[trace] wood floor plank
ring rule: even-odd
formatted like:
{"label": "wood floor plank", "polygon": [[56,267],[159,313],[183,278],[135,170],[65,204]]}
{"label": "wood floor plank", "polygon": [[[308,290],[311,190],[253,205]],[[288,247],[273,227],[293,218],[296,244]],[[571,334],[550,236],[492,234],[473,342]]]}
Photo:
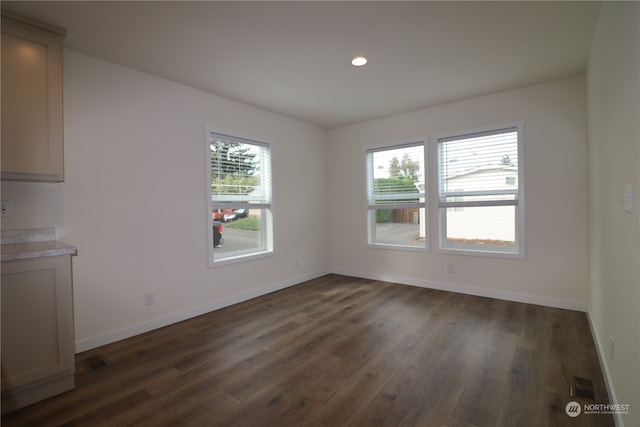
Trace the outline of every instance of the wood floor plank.
{"label": "wood floor plank", "polygon": [[478,426],[491,426],[495,424],[500,402],[499,398],[503,396],[510,366],[512,365],[518,337],[514,334],[503,332],[500,327],[494,333],[490,334],[479,357],[478,364],[468,379],[466,386],[454,409],[453,414],[456,418]]}
{"label": "wood floor plank", "polygon": [[526,304],[514,304],[511,302],[503,300],[492,300],[492,308],[494,312],[496,323],[496,327],[505,332],[520,336],[525,325],[523,319],[526,313]]}
{"label": "wood floor plank", "polygon": [[584,365],[584,361],[581,355],[584,354],[583,347],[588,344],[579,342],[580,335],[578,331],[578,325],[577,320],[579,316],[578,312],[563,310],[553,310],[549,317],[551,321],[551,328],[547,345],[547,382],[549,391],[554,392],[570,390],[572,379],[576,376],[591,378],[592,376]]}
{"label": "wood floor plank", "polygon": [[418,358],[407,363],[427,375],[424,387],[420,392],[416,404],[411,407],[401,422],[401,426],[430,425],[446,425],[473,371],[476,367],[484,344],[494,324],[492,321],[475,322],[472,313],[487,313],[490,308],[491,299],[464,296],[454,308],[439,329],[425,340]]}
{"label": "wood floor plank", "polygon": [[501,399],[496,426],[506,427],[524,425],[541,425],[543,414],[539,409],[543,405],[545,361],[540,352],[522,347],[517,347],[508,375],[506,387],[503,398]]}
{"label": "wood floor plank", "polygon": [[548,311],[545,307],[531,304],[526,304],[525,306],[524,323],[518,344],[519,347],[526,348],[532,350],[539,350],[546,347],[547,344],[549,328]]}
{"label": "wood floor plank", "polygon": [[266,425],[283,426],[299,426],[303,419],[313,416],[313,408],[319,408],[344,378],[342,374],[340,359],[319,353],[311,355],[305,360],[276,379],[270,387],[264,388],[244,401],[243,405],[234,407],[230,410],[220,414],[219,421],[221,425],[238,426]]}
{"label": "wood floor plank", "polygon": [[[447,419],[445,423],[442,424],[443,427],[479,427],[475,425],[459,419],[454,416],[452,416]],[[529,424],[524,424],[527,425]]]}
{"label": "wood floor plank", "polygon": [[241,400],[245,400],[265,388],[272,387],[274,380],[280,378],[285,375],[291,370],[291,366],[298,361],[295,359],[290,359],[283,355],[271,352],[266,352],[257,356],[244,360],[243,362],[228,369],[215,376],[216,380],[232,395]]}
{"label": "wood floor plank", "polygon": [[410,354],[405,363],[421,372],[428,373],[436,367],[444,360],[449,360],[472,367],[476,364],[481,347],[492,326],[492,322],[482,319],[480,313],[485,313],[489,308],[490,299],[465,296],[457,302],[451,309],[450,314],[439,326],[435,332],[417,345],[417,350]]}
{"label": "wood floor plank", "polygon": [[350,423],[349,426],[392,426],[399,425],[406,414],[416,402],[418,396],[426,381],[426,375],[414,370],[408,369],[403,369],[395,373],[392,378],[373,399],[373,400],[358,413],[357,418]]}
{"label": "wood floor plank", "polygon": [[137,419],[125,418],[123,424],[130,422],[138,425],[143,424],[158,427],[184,425],[192,425],[197,420],[201,420],[205,425],[215,420],[215,415],[240,403],[237,399],[226,392],[214,378],[205,378],[198,382],[192,382],[175,390],[170,390],[168,386],[160,392],[154,394],[154,405],[144,412],[140,411]]}
{"label": "wood floor plank", "polygon": [[[122,424],[122,421],[118,422],[118,420],[137,419],[136,412],[148,404],[152,402],[152,397],[146,389],[138,388],[117,399],[113,399],[107,403],[103,405],[96,411],[89,412],[65,422],[65,425],[75,425],[79,426],[94,425],[106,426]],[[49,425],[49,419],[42,425]]]}
{"label": "wood floor plank", "polygon": [[390,357],[385,354],[381,353],[366,363],[362,364],[360,368],[352,366],[348,367],[355,370],[353,376],[338,386],[335,392],[328,397],[324,405],[315,412],[315,417],[328,426],[340,426],[347,425],[354,421],[363,410],[382,390],[389,380],[397,375],[399,371],[407,368],[400,363],[399,358]]}
{"label": "wood floor plank", "polygon": [[[586,316],[582,313],[332,274],[119,342],[76,355],[76,389],[2,416],[2,426],[201,426],[330,427],[379,425],[480,427],[485,425],[508,426],[613,426],[613,417],[591,415],[569,418],[565,412],[572,375],[593,379],[598,403],[608,403],[604,380]],[[84,362],[97,356],[105,365]]]}
{"label": "wood floor plank", "polygon": [[469,364],[465,357],[455,357],[453,354],[451,358],[442,359],[434,363],[432,368],[426,374],[425,384],[418,394],[415,403],[407,412],[399,425],[405,427],[424,425],[444,425],[448,422],[467,381],[468,377],[474,368]]}

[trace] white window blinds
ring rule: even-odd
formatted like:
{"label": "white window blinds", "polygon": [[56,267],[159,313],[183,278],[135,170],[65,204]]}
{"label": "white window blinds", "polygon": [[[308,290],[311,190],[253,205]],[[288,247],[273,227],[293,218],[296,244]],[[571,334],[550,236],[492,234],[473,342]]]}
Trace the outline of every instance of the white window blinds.
{"label": "white window blinds", "polygon": [[251,203],[253,208],[269,207],[271,203],[271,166],[269,145],[261,142],[247,140],[231,136],[211,133],[210,138],[211,172],[211,188],[212,200],[215,205],[225,204],[231,206],[240,204]]}
{"label": "white window blinds", "polygon": [[388,207],[423,207],[425,194],[424,177],[424,143],[415,144],[383,149],[375,149],[367,151],[368,199],[369,207],[384,205]]}
{"label": "white window blinds", "polygon": [[522,127],[517,125],[488,131],[440,138],[437,139],[438,197],[440,248],[446,250],[472,252],[502,256],[524,257],[524,203],[521,182],[523,174],[520,165],[522,157],[521,148]]}
{"label": "white window blinds", "polygon": [[514,127],[487,132],[438,139],[439,203],[440,208],[450,208],[492,206],[514,206],[518,204],[518,128]]}

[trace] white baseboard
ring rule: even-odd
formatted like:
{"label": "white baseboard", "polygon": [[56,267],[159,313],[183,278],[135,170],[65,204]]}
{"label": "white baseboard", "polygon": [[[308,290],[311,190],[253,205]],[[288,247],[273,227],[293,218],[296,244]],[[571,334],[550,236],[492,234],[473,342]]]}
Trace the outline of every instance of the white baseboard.
{"label": "white baseboard", "polygon": [[213,301],[175,313],[164,316],[92,337],[75,341],[75,352],[78,353],[128,338],[204,314],[238,303],[245,301],[307,281],[323,276],[330,273],[330,271],[321,271],[301,276],[244,293]]}
{"label": "white baseboard", "polygon": [[[611,398],[611,403],[616,403],[618,402],[613,385],[611,381],[611,376],[606,363],[605,355],[607,354],[606,349],[602,346],[602,342],[599,338],[599,336],[591,315],[590,307],[589,306],[586,313],[592,336],[593,337],[600,364],[602,368],[605,383],[610,400]],[[613,413],[614,422],[617,427],[624,427],[624,423],[621,414]]]}
{"label": "white baseboard", "polygon": [[511,301],[579,311],[586,312],[587,308],[584,302],[531,295],[505,291],[454,284],[446,284],[412,278],[390,275],[369,273],[343,269],[333,269],[332,273],[375,280],[384,281],[420,287],[454,292]]}

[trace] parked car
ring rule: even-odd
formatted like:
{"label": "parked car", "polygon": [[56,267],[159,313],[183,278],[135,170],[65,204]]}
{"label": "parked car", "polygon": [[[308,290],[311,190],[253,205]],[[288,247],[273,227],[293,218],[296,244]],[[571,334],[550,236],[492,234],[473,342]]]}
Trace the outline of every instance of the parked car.
{"label": "parked car", "polygon": [[213,221],[213,242],[214,248],[221,246],[224,241],[222,234],[223,229],[222,224],[218,221]]}
{"label": "parked car", "polygon": [[248,210],[246,209],[238,209],[230,213],[225,213],[223,216],[222,220],[225,222],[234,221],[241,218],[245,218],[248,217]]}
{"label": "parked car", "polygon": [[217,209],[213,211],[212,212],[212,219],[215,221],[223,220],[224,215],[234,212],[232,209]]}

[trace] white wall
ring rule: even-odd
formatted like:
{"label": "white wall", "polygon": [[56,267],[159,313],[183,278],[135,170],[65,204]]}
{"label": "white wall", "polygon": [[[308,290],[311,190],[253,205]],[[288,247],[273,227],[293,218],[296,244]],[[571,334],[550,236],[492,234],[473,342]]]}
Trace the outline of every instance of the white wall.
{"label": "white wall", "polygon": [[[14,215],[2,224],[3,229],[55,226],[59,240],[78,246],[78,255],[73,261],[77,349],[81,350],[128,336],[328,272],[329,264],[326,207],[326,165],[325,130],[72,51],[64,50],[65,182],[61,184],[2,183],[3,198],[12,200]],[[275,255],[259,260],[209,269],[207,257],[205,131],[207,125],[224,132],[272,143],[273,162]],[[144,306],[145,291],[155,292],[155,305]]]}
{"label": "white wall", "polygon": [[[588,296],[588,258],[586,100],[585,81],[582,76],[562,80],[489,95],[395,116],[331,130],[328,134],[328,160],[330,167],[330,203],[332,208],[331,263],[334,271],[419,285],[585,310]],[[437,240],[431,237],[431,253],[423,253],[367,247],[365,216],[365,148],[421,140],[442,134],[469,131],[495,125],[499,126],[524,121],[524,151],[526,214],[526,260],[444,254],[436,252]],[[431,236],[436,234],[436,217],[431,215]],[[454,274],[448,273],[448,264],[454,264]]]}
{"label": "white wall", "polygon": [[[590,314],[604,367],[612,386],[615,403],[631,405],[631,414],[622,416],[622,426],[640,426],[640,191],[640,12],[639,2],[613,3],[603,2],[592,44],[588,72],[589,151],[590,247]],[[625,184],[631,184],[633,189],[633,212],[625,212],[621,202]],[[609,337],[614,337],[615,346],[613,359],[609,352]]]}

